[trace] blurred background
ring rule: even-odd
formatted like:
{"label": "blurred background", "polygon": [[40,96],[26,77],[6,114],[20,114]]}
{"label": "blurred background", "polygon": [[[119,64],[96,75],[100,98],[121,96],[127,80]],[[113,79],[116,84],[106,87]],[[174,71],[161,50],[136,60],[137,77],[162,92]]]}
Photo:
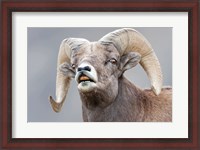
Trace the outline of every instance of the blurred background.
{"label": "blurred background", "polygon": [[[28,30],[28,55],[27,53],[28,69],[27,75],[28,81],[28,119],[27,117],[28,122],[83,122],[82,113],[81,102],[77,88],[76,82],[73,79],[65,102],[60,113],[55,113],[52,109],[48,98],[50,95],[55,98],[57,57],[60,44],[63,39],[70,37],[80,38],[84,38],[90,41],[97,41],[106,34],[122,27],[117,28],[105,27],[100,28],[100,27],[79,28],[73,27],[75,28],[55,28],[47,28],[29,27]],[[168,27],[137,27],[136,29],[146,37],[151,44],[160,62],[163,73],[164,79],[164,86],[172,86],[172,28]],[[137,66],[125,72],[125,76],[137,86],[141,88],[150,88],[150,83],[144,71],[139,64]]]}

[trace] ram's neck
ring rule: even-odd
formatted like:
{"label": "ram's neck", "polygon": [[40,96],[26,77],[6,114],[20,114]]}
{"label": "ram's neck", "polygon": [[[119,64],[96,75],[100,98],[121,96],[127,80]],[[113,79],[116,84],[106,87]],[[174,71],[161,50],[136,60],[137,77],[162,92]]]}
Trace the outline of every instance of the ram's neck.
{"label": "ram's neck", "polygon": [[[136,87],[129,81],[126,78],[122,77],[119,80],[119,88],[117,97],[116,97],[112,103],[105,107],[95,107],[92,109],[88,109],[85,103],[83,103],[83,115],[84,121],[103,121],[107,122],[116,121],[122,122],[120,121],[143,121],[145,109],[146,109],[147,98],[141,91],[141,90]],[[102,99],[102,97],[97,95],[94,95],[90,97],[81,96],[82,101],[89,101],[86,99],[90,98],[90,102],[92,97],[94,103],[98,102],[99,100],[102,101],[107,101],[106,99]]]}

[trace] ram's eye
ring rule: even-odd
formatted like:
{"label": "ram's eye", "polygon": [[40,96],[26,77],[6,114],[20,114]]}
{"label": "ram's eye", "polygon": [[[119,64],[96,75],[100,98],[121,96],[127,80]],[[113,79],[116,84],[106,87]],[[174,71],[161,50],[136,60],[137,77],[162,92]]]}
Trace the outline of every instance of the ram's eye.
{"label": "ram's eye", "polygon": [[74,70],[75,68],[75,64],[71,64],[71,66]]}
{"label": "ram's eye", "polygon": [[108,61],[113,64],[117,64],[117,60],[113,58]]}

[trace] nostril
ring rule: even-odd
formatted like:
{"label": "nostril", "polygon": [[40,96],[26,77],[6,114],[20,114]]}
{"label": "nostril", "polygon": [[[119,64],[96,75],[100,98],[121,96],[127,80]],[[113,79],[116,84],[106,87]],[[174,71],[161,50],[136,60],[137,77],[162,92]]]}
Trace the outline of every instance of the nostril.
{"label": "nostril", "polygon": [[91,68],[88,66],[83,67],[86,68],[83,70],[91,71]]}
{"label": "nostril", "polygon": [[91,71],[91,68],[88,66],[84,66],[86,67],[78,67],[78,71],[82,71],[83,70],[87,71]]}
{"label": "nostril", "polygon": [[78,71],[81,71],[82,69],[82,67],[78,67]]}

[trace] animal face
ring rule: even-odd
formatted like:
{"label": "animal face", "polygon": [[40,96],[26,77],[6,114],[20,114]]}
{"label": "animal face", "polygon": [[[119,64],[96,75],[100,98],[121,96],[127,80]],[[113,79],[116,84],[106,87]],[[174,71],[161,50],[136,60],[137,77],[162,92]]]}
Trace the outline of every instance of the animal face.
{"label": "animal face", "polygon": [[[102,96],[106,95],[108,99],[108,97],[112,97],[112,100],[110,102],[116,97],[118,92],[118,78],[121,77],[125,70],[129,69],[135,66],[140,60],[140,54],[135,52],[131,52],[128,54],[121,56],[116,48],[112,44],[106,45],[99,42],[93,42],[72,51],[71,58],[71,64],[65,63],[61,65],[60,70],[63,74],[68,75],[74,76],[77,83],[79,92],[83,94],[101,94]],[[108,93],[107,95],[104,93]]]}

